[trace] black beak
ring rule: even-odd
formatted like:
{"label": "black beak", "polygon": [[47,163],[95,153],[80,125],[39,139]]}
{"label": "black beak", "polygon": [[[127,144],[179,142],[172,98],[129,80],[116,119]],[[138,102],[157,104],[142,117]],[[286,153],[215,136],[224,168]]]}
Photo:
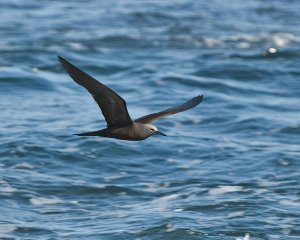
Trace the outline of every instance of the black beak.
{"label": "black beak", "polygon": [[155,133],[163,136],[167,136],[167,135],[159,131],[156,131]]}

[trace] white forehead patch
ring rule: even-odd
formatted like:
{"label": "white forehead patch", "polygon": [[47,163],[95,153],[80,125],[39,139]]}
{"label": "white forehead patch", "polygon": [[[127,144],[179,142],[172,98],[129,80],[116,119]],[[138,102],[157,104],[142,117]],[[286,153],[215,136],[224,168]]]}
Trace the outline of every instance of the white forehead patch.
{"label": "white forehead patch", "polygon": [[158,131],[157,127],[153,125],[149,124],[148,123],[148,127],[154,129],[156,131]]}
{"label": "white forehead patch", "polygon": [[156,131],[158,131],[157,127],[153,126],[151,127]]}

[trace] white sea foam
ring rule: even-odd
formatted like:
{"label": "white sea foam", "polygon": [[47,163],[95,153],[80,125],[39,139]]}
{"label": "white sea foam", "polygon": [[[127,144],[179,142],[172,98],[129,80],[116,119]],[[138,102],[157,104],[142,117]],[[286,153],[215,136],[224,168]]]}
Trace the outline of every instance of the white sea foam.
{"label": "white sea foam", "polygon": [[48,198],[40,197],[30,198],[30,203],[34,205],[52,205],[66,203],[78,204],[78,201],[67,201],[57,198]]}
{"label": "white sea foam", "polygon": [[73,49],[78,50],[85,50],[86,48],[83,44],[75,42],[70,42],[66,44]]}
{"label": "white sea foam", "polygon": [[208,47],[222,47],[232,43],[233,42],[235,42],[237,47],[242,49],[246,49],[251,47],[253,43],[254,44],[262,42],[268,43],[277,47],[284,47],[292,43],[296,43],[300,42],[300,36],[282,32],[283,33],[267,34],[243,34],[228,36],[222,38],[218,38],[204,37],[203,39],[203,43]]}
{"label": "white sea foam", "polygon": [[[133,209],[138,212],[142,211],[144,212],[148,211],[149,213],[155,211],[162,213],[160,214],[164,214],[168,215],[173,213],[171,205],[172,206],[171,202],[172,202],[178,199],[180,195],[178,194],[173,194],[169,195],[160,197],[148,202],[146,202],[142,204],[124,204],[120,206],[121,208],[128,209]],[[179,212],[183,210],[177,210]]]}
{"label": "white sea foam", "polygon": [[4,180],[0,178],[0,184],[6,184],[8,183]]}
{"label": "white sea foam", "polygon": [[174,212],[181,212],[185,209],[179,208],[177,209],[175,209]]}
{"label": "white sea foam", "polygon": [[282,205],[294,207],[300,208],[300,201],[293,201],[286,199],[285,199],[278,202]]}
{"label": "white sea foam", "polygon": [[228,215],[229,218],[240,217],[244,216],[245,212],[243,211],[236,211],[238,212],[233,212],[229,214]]}
{"label": "white sea foam", "polygon": [[281,231],[283,234],[288,235],[290,234],[292,230],[291,231],[292,226],[283,226],[282,230]]}
{"label": "white sea foam", "polygon": [[235,239],[237,240],[250,240],[250,234],[248,233],[246,233],[244,237],[239,237]]}
{"label": "white sea foam", "polygon": [[211,47],[219,46],[223,46],[225,45],[223,40],[209,37],[204,37],[204,39],[203,39],[206,46]]}
{"label": "white sea foam", "polygon": [[251,45],[249,43],[245,42],[241,42],[237,45],[238,47],[238,48],[242,49],[246,49],[251,47]]}
{"label": "white sea foam", "polygon": [[12,193],[17,191],[17,189],[9,186],[4,186],[6,187],[0,187],[0,192],[5,193]]}
{"label": "white sea foam", "polygon": [[35,198],[31,198],[30,200],[31,204],[36,205],[48,205],[57,204],[64,203],[64,201],[60,199],[54,198],[48,198],[39,197]]}
{"label": "white sea foam", "polygon": [[122,178],[127,175],[129,175],[125,172],[120,172],[120,174],[118,175],[112,175],[104,177],[105,180],[108,181],[114,180]]}
{"label": "white sea foam", "polygon": [[296,36],[292,34],[286,33],[280,33],[278,34],[274,34],[272,37],[273,42],[278,46],[281,47],[288,45],[291,41],[295,41],[295,42],[299,41],[299,37]]}
{"label": "white sea foam", "polygon": [[165,233],[166,232],[171,232],[176,230],[176,227],[175,226],[171,224],[167,224],[166,227]]}
{"label": "white sea foam", "polygon": [[290,165],[290,161],[289,161],[285,159],[280,159],[278,162],[279,164],[283,166],[287,166]]}
{"label": "white sea foam", "polygon": [[172,194],[170,195],[169,195],[158,198],[158,201],[164,202],[168,202],[173,200],[178,199],[178,197],[181,195],[177,194]]}
{"label": "white sea foam", "polygon": [[13,224],[0,224],[0,234],[3,234],[10,233],[16,230],[17,228],[17,226]]}
{"label": "white sea foam", "polygon": [[35,73],[39,72],[39,68],[38,67],[34,67],[31,69],[33,73]]}
{"label": "white sea foam", "polygon": [[2,179],[0,179],[0,193],[10,193],[15,192],[19,189],[13,187],[4,180]]}
{"label": "white sea foam", "polygon": [[243,190],[243,187],[239,186],[220,186],[216,188],[214,188],[212,189],[207,192],[211,195],[220,195],[222,194],[234,192],[241,191]]}
{"label": "white sea foam", "polygon": [[28,163],[23,162],[25,163],[20,163],[13,166],[12,168],[19,169],[25,169],[30,170],[35,168],[30,164]]}
{"label": "white sea foam", "polygon": [[268,187],[277,186],[281,184],[282,183],[278,182],[262,179],[264,180],[260,180],[258,183],[258,185],[264,187]]}

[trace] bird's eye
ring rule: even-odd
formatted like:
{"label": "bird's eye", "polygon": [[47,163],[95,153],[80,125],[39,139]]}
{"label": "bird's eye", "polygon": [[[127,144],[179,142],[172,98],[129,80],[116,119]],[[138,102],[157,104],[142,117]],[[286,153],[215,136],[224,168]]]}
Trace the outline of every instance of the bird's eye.
{"label": "bird's eye", "polygon": [[150,131],[154,131],[154,129],[153,128],[149,128]]}

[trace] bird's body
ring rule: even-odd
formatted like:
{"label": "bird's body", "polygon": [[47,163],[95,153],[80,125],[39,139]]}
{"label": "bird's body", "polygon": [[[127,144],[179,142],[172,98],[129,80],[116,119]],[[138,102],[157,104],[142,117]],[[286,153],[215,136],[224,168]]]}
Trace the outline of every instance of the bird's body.
{"label": "bird's body", "polygon": [[64,68],[75,82],[87,89],[88,92],[91,93],[94,99],[97,103],[107,123],[107,128],[91,132],[76,134],[74,135],[83,136],[98,136],[110,138],[114,138],[123,140],[138,141],[143,140],[153,135],[159,134],[160,135],[167,136],[161,132],[153,125],[150,124],[160,118],[164,117],[187,110],[196,106],[202,101],[203,97],[202,95],[194,98],[181,105],[171,108],[169,108],[163,111],[147,115],[134,121],[130,117],[128,112],[125,100],[112,90],[101,83],[84,72],[67,61],[63,58],[59,56],[59,60]]}
{"label": "bird's body", "polygon": [[75,135],[82,136],[98,136],[110,138],[114,138],[122,140],[138,141],[143,140],[150,136],[154,134],[158,134],[165,135],[162,133],[156,133],[154,129],[154,131],[148,130],[152,128],[155,129],[153,125],[145,124],[134,122],[130,123],[132,124],[122,127],[109,127],[101,130],[90,132],[78,134]]}

